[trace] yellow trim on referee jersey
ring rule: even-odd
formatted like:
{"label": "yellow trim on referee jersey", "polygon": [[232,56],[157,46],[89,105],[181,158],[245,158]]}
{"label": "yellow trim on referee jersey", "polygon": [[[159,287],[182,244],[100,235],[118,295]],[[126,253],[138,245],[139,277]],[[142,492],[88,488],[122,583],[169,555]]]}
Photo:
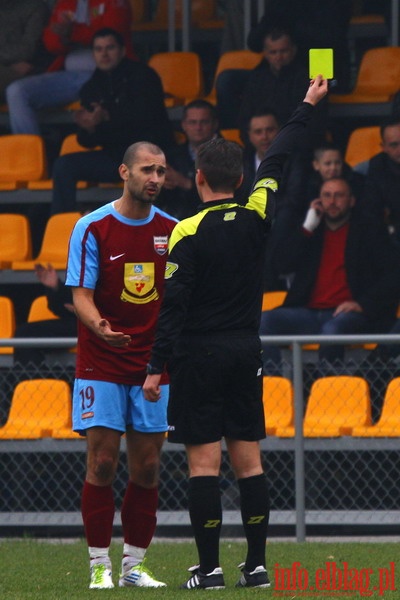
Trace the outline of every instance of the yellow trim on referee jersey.
{"label": "yellow trim on referee jersey", "polygon": [[264,219],[266,218],[267,210],[268,194],[268,190],[275,192],[279,189],[276,180],[269,178],[264,178],[256,182],[254,189],[250,197],[246,207],[254,210]]}
{"label": "yellow trim on referee jersey", "polygon": [[227,209],[238,206],[237,203],[231,202],[216,205],[208,207],[206,202],[204,207],[200,212],[193,216],[185,219],[177,224],[173,230],[169,242],[169,254],[176,244],[183,238],[196,234],[199,225],[208,212]]}

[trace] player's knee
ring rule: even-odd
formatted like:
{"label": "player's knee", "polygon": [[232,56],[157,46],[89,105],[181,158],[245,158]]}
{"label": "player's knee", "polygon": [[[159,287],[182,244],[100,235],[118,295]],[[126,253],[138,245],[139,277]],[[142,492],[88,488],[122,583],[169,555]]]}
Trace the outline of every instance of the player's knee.
{"label": "player's knee", "polygon": [[94,466],[93,473],[99,483],[103,485],[111,483],[114,477],[115,471],[115,466],[114,461],[111,456],[104,455],[102,456],[98,456],[95,462]]}
{"label": "player's knee", "polygon": [[159,463],[158,459],[154,458],[150,458],[143,462],[140,469],[136,471],[135,477],[136,483],[141,486],[145,488],[152,488],[156,486],[158,482],[159,476]]}

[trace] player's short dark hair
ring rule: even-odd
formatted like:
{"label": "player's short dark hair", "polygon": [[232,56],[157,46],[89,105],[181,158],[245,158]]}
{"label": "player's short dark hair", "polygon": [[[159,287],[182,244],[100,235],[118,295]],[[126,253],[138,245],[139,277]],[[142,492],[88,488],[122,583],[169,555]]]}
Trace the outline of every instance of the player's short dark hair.
{"label": "player's short dark hair", "polygon": [[136,159],[138,153],[141,149],[145,149],[151,153],[155,155],[160,155],[164,154],[163,150],[158,146],[150,142],[144,141],[139,141],[129,146],[126,150],[123,157],[123,162],[126,166],[131,167],[134,163]]}
{"label": "player's short dark hair", "polygon": [[124,38],[121,34],[121,33],[109,27],[105,27],[100,29],[95,32],[92,38],[92,47],[93,47],[96,39],[105,37],[110,36],[112,36],[116,42],[120,47],[124,47],[125,46],[125,42]]}
{"label": "player's short dark hair", "polygon": [[242,156],[242,148],[235,142],[230,141],[223,138],[215,138],[202,144],[198,150],[195,163],[197,169],[201,170],[210,188],[213,192],[228,193],[233,193],[239,182],[243,171]]}

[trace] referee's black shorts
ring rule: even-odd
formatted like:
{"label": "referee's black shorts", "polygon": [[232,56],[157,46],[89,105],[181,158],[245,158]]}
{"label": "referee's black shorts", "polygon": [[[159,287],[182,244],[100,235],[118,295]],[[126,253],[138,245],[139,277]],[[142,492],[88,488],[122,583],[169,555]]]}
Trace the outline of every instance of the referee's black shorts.
{"label": "referee's black shorts", "polygon": [[177,443],[192,444],[201,444],[219,441],[223,437],[246,441],[256,441],[265,437],[264,413],[262,399],[262,350],[259,336],[228,332],[227,334],[183,336],[178,341],[169,367],[170,375],[170,396],[168,408],[169,441]]}

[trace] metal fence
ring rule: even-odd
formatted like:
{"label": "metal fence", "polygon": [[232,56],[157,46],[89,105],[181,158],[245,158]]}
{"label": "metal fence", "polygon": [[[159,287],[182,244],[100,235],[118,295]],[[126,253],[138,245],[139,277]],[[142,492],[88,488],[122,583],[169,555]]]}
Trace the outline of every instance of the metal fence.
{"label": "metal fence", "polygon": [[[400,363],[386,355],[359,345],[378,341],[388,348],[400,342],[400,336],[339,336],[335,338],[300,336],[279,337],[262,340],[285,346],[280,374],[265,378],[266,423],[269,435],[261,444],[264,464],[270,484],[271,502],[271,525],[293,527],[299,541],[305,540],[306,528],[347,525],[378,527],[398,523],[400,503],[400,473],[398,467],[400,455]],[[85,469],[85,442],[77,437],[68,439],[71,391],[74,376],[73,355],[67,352],[63,358],[50,352],[46,365],[15,364],[10,356],[0,355],[0,527],[21,526],[26,531],[38,524],[73,526],[80,525],[80,495]],[[187,525],[187,466],[183,447],[165,442],[162,460],[160,489],[159,525],[174,526]],[[225,450],[221,472],[222,498],[226,525],[240,525],[240,512],[238,491]],[[308,344],[322,343],[347,344],[345,359],[328,370],[319,364],[317,350],[306,350]],[[123,441],[121,460],[114,488],[117,508],[121,506],[127,475]],[[48,346],[75,345],[75,340],[30,340],[29,345]],[[10,344],[10,340],[0,340],[0,348]],[[27,341],[15,339],[15,345],[24,345]],[[17,405],[17,391],[24,392]],[[288,383],[286,392],[281,386],[282,381]],[[41,387],[46,380],[51,380],[47,388]]]}

